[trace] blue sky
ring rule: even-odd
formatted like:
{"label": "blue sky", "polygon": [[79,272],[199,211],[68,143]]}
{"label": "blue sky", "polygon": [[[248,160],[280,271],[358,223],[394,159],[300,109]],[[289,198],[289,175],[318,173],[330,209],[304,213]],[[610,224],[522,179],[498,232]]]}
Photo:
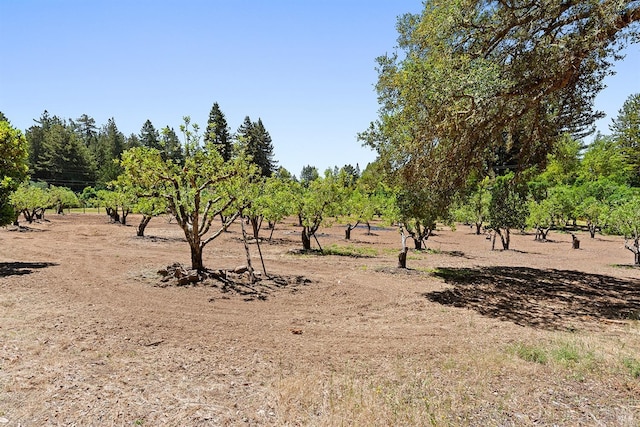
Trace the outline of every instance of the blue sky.
{"label": "blue sky", "polygon": [[[134,0],[0,0],[0,38],[3,42],[3,63],[0,67],[0,109],[16,127],[25,130],[45,110],[64,118],[76,118],[86,113],[102,125],[112,116],[124,134],[138,133],[145,120],[150,119],[157,129],[169,125],[177,130],[185,114],[204,128],[212,103],[218,102],[232,130],[236,130],[247,114],[253,120],[261,119],[273,138],[276,160],[297,176],[304,165],[311,164],[320,169],[358,163],[362,168],[376,156],[355,139],[377,116],[375,57],[393,51],[396,43],[395,17],[406,12],[420,12],[422,5],[420,0],[272,0],[195,0],[188,1]],[[596,106],[609,115],[597,125],[606,134],[609,123],[630,94],[640,92],[640,46],[627,49],[627,59],[617,67],[618,75],[607,80],[608,88],[598,96]]]}

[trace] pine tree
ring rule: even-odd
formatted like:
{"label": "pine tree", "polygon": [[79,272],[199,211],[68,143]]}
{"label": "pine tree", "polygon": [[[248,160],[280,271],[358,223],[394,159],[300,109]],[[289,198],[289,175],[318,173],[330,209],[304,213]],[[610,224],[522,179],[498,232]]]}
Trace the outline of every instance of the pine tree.
{"label": "pine tree", "polygon": [[163,159],[171,159],[174,163],[179,164],[183,164],[184,160],[184,153],[179,139],[176,133],[173,128],[167,126],[161,130],[160,143],[162,147],[162,151]]}
{"label": "pine tree", "polygon": [[232,156],[232,140],[226,119],[217,102],[213,104],[210,112],[206,130],[204,136],[204,140],[205,144],[213,144],[221,155],[224,161],[229,161]]}
{"label": "pine tree", "polygon": [[243,123],[239,128],[237,133],[238,143],[247,155],[251,156],[252,162],[260,168],[260,175],[267,177],[271,176],[275,170],[277,162],[273,161],[273,146],[271,137],[260,119],[256,122],[251,122],[250,116],[246,116]]}
{"label": "pine tree", "polygon": [[82,141],[75,132],[72,126],[59,123],[55,123],[44,129],[44,137],[41,154],[35,166],[36,173],[33,179],[41,179],[50,184],[68,187],[75,191],[79,191],[94,183],[94,166],[89,151]]}
{"label": "pine tree", "polygon": [[75,122],[71,121],[72,125],[79,136],[84,143],[86,147],[90,147],[95,144],[97,137],[97,127],[94,119],[86,114],[82,114]]}
{"label": "pine tree", "polygon": [[160,140],[160,136],[158,131],[156,130],[151,121],[147,119],[143,125],[140,132],[139,138],[141,143],[144,147],[157,149],[161,150]]}
{"label": "pine tree", "polygon": [[98,166],[98,183],[102,186],[111,181],[116,179],[122,171],[120,167],[114,160],[119,160],[122,153],[125,147],[125,136],[118,129],[114,119],[110,118],[105,126],[103,126],[98,135],[98,140],[93,154]]}
{"label": "pine tree", "polygon": [[615,118],[610,126],[613,138],[617,144],[631,170],[631,185],[636,186],[640,186],[640,94],[633,94],[627,98],[619,112],[617,118]]}

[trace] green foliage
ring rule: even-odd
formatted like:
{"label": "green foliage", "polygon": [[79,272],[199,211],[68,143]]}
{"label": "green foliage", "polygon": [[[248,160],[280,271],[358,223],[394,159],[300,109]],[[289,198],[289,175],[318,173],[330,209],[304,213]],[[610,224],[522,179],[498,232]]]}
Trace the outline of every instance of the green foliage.
{"label": "green foliage", "polygon": [[49,201],[51,206],[55,207],[57,213],[63,213],[63,209],[74,207],[78,207],[80,203],[77,195],[71,189],[64,187],[60,187],[51,185],[48,191],[49,195]]}
{"label": "green foliage", "polygon": [[612,133],[612,137],[620,151],[630,172],[630,183],[634,186],[640,186],[640,94],[632,94],[627,98],[610,127]]}
{"label": "green foliage", "polygon": [[292,199],[295,213],[298,215],[302,228],[302,239],[303,247],[306,251],[311,249],[311,240],[321,225],[330,225],[337,217],[343,213],[344,191],[344,183],[337,177],[330,173],[327,173],[324,178],[318,178],[308,183],[308,186],[293,182],[292,185]]}
{"label": "green foliage", "polygon": [[276,164],[274,160],[272,140],[261,119],[254,123],[247,115],[244,121],[237,131],[238,149],[251,160],[251,162],[258,166],[261,176],[268,177],[272,175],[275,170]]}
{"label": "green foliage", "polygon": [[205,144],[211,144],[216,148],[223,158],[224,161],[229,161],[231,158],[233,153],[232,140],[227,122],[223,112],[221,110],[219,105],[216,101],[212,107],[209,116],[204,136],[204,140]]}
{"label": "green foliage", "polygon": [[[251,185],[255,180],[256,168],[250,166],[245,158],[239,157],[227,163],[211,143],[200,146],[200,138],[197,125],[191,125],[189,117],[184,117],[184,124],[181,128],[185,137],[185,157],[183,165],[177,164],[170,159],[164,159],[158,150],[143,147],[131,149],[124,153],[121,164],[124,170],[123,178],[144,190],[137,197],[159,197],[165,199],[169,212],[174,216],[181,227],[190,246],[192,268],[203,270],[202,251],[205,246],[219,236],[238,215],[240,210],[248,205]],[[227,219],[218,231],[212,231],[212,223],[215,217],[222,214]]]}
{"label": "green foliage", "polygon": [[4,225],[11,222],[15,219],[15,213],[9,201],[10,194],[26,179],[28,172],[28,142],[20,131],[12,127],[8,121],[4,120],[0,120],[0,170],[2,175],[0,175],[0,225]]}
{"label": "green foliage", "polygon": [[625,238],[634,239],[634,240],[640,238],[640,196],[635,196],[630,198],[625,202],[613,208],[610,213],[607,220],[609,231],[625,236]]}
{"label": "green foliage", "polygon": [[474,224],[476,228],[476,234],[480,234],[482,225],[487,221],[489,214],[489,207],[491,199],[490,186],[490,179],[487,177],[472,186],[468,193],[461,196],[454,204],[452,208],[451,214],[456,221],[465,223]]}
{"label": "green foliage", "polygon": [[554,146],[552,152],[548,155],[546,167],[536,179],[547,187],[557,185],[572,185],[577,178],[580,168],[580,151],[584,148],[581,142],[567,134],[563,134]]}
{"label": "green foliage", "polygon": [[523,194],[526,194],[519,183],[515,181],[513,173],[502,176],[498,176],[493,183],[491,190],[491,202],[489,206],[489,227],[500,235],[504,250],[509,249],[511,229],[523,229],[526,223],[526,219],[528,215],[527,208],[527,204]]}
{"label": "green foliage", "polygon": [[621,151],[612,137],[598,134],[594,140],[587,148],[584,154],[580,165],[579,178],[580,182],[591,182],[605,179],[620,185],[625,184],[629,181],[630,171],[627,163]]}
{"label": "green foliage", "polygon": [[155,128],[150,120],[146,120],[141,129],[139,137],[140,144],[145,147],[150,148],[161,150],[160,138],[160,134]]}
{"label": "green foliage", "polygon": [[625,248],[634,253],[634,265],[640,265],[640,195],[635,195],[627,201],[616,206],[612,209],[607,221],[607,226],[609,230],[624,236],[625,240]]}
{"label": "green foliage", "polygon": [[42,217],[45,210],[51,205],[49,193],[46,189],[41,186],[24,183],[11,195],[10,200],[11,205],[15,208],[15,212],[22,213],[26,221],[30,223],[38,217]]}
{"label": "green foliage", "polygon": [[420,173],[426,186],[445,194],[465,187],[470,173],[482,174],[496,162],[496,154],[503,150],[513,161],[502,167],[518,171],[544,164],[560,134],[567,132],[577,137],[584,135],[600,114],[593,111],[593,98],[603,87],[602,81],[611,69],[612,63],[608,60],[625,41],[638,38],[625,38],[637,30],[632,24],[639,19],[638,6],[633,2],[539,2],[534,4],[520,2],[427,0],[421,14],[406,14],[398,20],[398,43],[402,53],[379,57],[377,92],[381,104],[379,120],[359,137],[377,151],[389,171],[402,171],[407,180]]}
{"label": "green foliage", "polygon": [[320,176],[318,170],[315,166],[307,165],[302,168],[300,175],[300,181],[304,186],[308,186],[311,182],[321,177]]}

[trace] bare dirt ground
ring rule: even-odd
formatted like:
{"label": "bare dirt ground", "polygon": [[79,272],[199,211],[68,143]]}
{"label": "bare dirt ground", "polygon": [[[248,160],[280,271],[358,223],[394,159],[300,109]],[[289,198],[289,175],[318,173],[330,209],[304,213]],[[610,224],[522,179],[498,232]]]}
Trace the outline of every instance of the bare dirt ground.
{"label": "bare dirt ground", "polygon": [[[360,256],[300,254],[299,230],[290,220],[278,225],[271,241],[261,243],[268,274],[308,278],[283,285],[258,285],[243,292],[227,292],[220,286],[161,286],[156,271],[174,262],[189,263],[189,250],[178,226],[160,218],[151,221],[144,239],[135,237],[136,216],[130,218],[131,227],[109,224],[106,216],[70,214],[29,226],[26,232],[0,228],[0,426],[75,425],[80,426],[337,425],[601,425],[640,426],[640,270],[631,266],[632,257],[619,237],[579,235],[582,249],[572,251],[570,235],[551,231],[549,243],[534,242],[533,235],[514,234],[511,251],[490,251],[491,243],[462,225],[455,231],[443,226],[428,241],[429,251],[408,253],[408,270],[396,270],[400,237],[394,228],[376,228],[371,236],[362,227],[353,231],[351,241],[345,241],[342,226],[320,229],[321,246],[350,251],[367,247]],[[205,249],[205,263],[209,268],[230,269],[246,263],[238,224]],[[255,244],[251,246],[254,266],[260,265]]]}

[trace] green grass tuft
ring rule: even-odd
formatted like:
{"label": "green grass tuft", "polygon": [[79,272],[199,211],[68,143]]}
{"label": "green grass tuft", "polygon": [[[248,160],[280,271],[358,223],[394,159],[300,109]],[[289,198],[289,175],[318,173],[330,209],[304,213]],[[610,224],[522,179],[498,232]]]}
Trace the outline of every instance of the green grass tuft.
{"label": "green grass tuft", "polygon": [[378,251],[372,248],[362,247],[357,247],[352,245],[341,246],[333,244],[323,249],[323,255],[331,255],[352,257],[361,258],[370,258],[378,255]]}

